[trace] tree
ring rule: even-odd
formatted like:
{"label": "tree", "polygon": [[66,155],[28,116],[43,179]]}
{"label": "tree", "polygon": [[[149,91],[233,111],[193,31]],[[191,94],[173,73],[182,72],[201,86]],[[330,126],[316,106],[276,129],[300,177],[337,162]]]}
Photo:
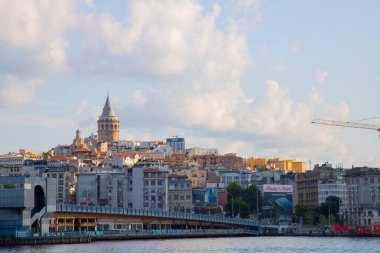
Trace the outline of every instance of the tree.
{"label": "tree", "polygon": [[43,152],[42,155],[43,159],[46,160],[51,157],[51,154],[48,152]]}
{"label": "tree", "polygon": [[[231,216],[234,217],[238,216],[238,214],[239,214],[241,218],[248,218],[249,214],[249,205],[243,200],[238,198],[236,199],[234,198],[232,203],[232,199],[228,201],[227,206],[227,212],[232,214]],[[233,204],[233,214],[232,212],[232,206]]]}
{"label": "tree", "polygon": [[257,207],[257,203],[259,208],[261,207],[262,199],[261,193],[260,192],[256,185],[251,185],[250,187],[242,191],[242,200],[244,200],[249,206],[249,212],[252,213],[256,213],[258,209]]}
{"label": "tree", "polygon": [[233,197],[234,200],[241,197],[242,191],[242,189],[239,183],[237,182],[233,182],[229,184],[226,189],[228,193],[228,198]]}
{"label": "tree", "polygon": [[295,208],[295,215],[298,222],[301,217],[304,219],[305,219],[307,213],[307,209],[306,206],[305,206],[301,204],[297,204]]}
{"label": "tree", "polygon": [[[326,217],[328,219],[329,215],[330,216],[330,223],[334,223],[337,221],[339,221],[339,204],[340,202],[338,197],[334,196],[330,196],[328,197],[327,197],[325,202],[321,203],[319,209],[320,209],[320,213]],[[331,218],[332,216],[333,218],[332,220]]]}

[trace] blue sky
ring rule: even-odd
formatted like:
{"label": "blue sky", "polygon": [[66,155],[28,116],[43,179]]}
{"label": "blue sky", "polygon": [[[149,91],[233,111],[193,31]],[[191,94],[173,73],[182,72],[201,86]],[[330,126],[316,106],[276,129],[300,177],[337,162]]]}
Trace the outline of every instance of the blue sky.
{"label": "blue sky", "polygon": [[[245,157],[275,157],[292,158],[319,163],[328,161],[334,164],[380,166],[380,142],[376,131],[310,125],[312,118],[355,120],[379,115],[378,102],[380,75],[377,62],[380,52],[378,1],[262,1],[258,0],[214,1],[89,1],[0,1],[0,154],[24,148],[40,151],[47,150],[59,144],[71,143],[78,126],[83,129],[84,136],[96,131],[96,122],[109,90],[115,109],[121,120],[121,137],[125,139],[144,140],[162,140],[169,136],[180,135],[186,138],[191,146],[216,147],[222,152],[235,152]],[[379,118],[367,122],[380,125]]]}

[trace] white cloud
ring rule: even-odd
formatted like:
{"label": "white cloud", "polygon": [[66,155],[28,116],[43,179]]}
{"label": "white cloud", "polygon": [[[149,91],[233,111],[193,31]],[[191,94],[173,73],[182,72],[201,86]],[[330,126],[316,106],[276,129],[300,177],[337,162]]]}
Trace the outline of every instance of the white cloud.
{"label": "white cloud", "polygon": [[318,83],[322,84],[325,83],[326,80],[328,75],[328,73],[325,69],[324,71],[317,69],[316,72],[316,81],[317,79]]}
{"label": "white cloud", "polygon": [[29,105],[33,103],[35,98],[35,90],[37,85],[43,83],[43,80],[23,80],[18,78],[11,75],[8,75],[1,79],[0,80],[0,108],[3,107],[7,108],[14,107]]}
{"label": "white cloud", "polygon": [[84,99],[85,100],[81,100],[77,106],[75,106],[75,112],[76,118],[80,121],[78,122],[80,127],[89,125],[93,125],[97,120],[97,119],[101,112],[101,106],[91,104],[88,100]]}
{"label": "white cloud", "polygon": [[[40,1],[32,0],[26,0],[14,1],[0,0],[0,23],[3,24],[0,28],[0,49],[16,50],[17,49],[28,57],[31,57],[31,61],[42,65],[41,68],[48,68],[52,70],[60,69],[65,62],[66,58],[66,52],[67,42],[64,36],[66,31],[75,23],[75,17],[74,13],[75,7],[73,1],[54,1],[44,0]],[[12,54],[3,56],[12,59]],[[29,62],[27,58],[22,60]]]}
{"label": "white cloud", "polygon": [[[338,119],[348,117],[349,109],[346,103],[329,104],[315,87],[303,102],[296,101],[286,89],[273,80],[267,81],[265,93],[248,97],[240,84],[243,75],[252,62],[247,44],[248,30],[244,26],[260,20],[259,0],[236,1],[250,19],[226,17],[228,27],[221,28],[223,7],[215,4],[211,10],[205,10],[201,4],[195,1],[153,1],[145,0],[131,1],[128,10],[121,18],[106,12],[96,11],[92,1],[80,1],[88,8],[80,13],[76,1],[0,1],[0,23],[8,25],[0,26],[0,53],[4,56],[0,61],[0,73],[21,73],[32,78],[17,77],[13,74],[1,81],[0,88],[1,105],[28,105],[33,102],[37,85],[57,72],[72,76],[79,75],[93,78],[100,77],[107,80],[117,77],[123,80],[134,79],[151,85],[146,89],[141,88],[134,93],[130,102],[122,111],[120,115],[127,127],[128,136],[134,137],[138,134],[144,138],[182,134],[197,142],[206,140],[209,145],[219,148],[224,152],[236,152],[247,155],[257,153],[275,156],[289,155],[306,158],[313,157],[323,158],[332,154],[338,157],[347,156],[348,152],[331,129],[312,126],[309,121],[316,116]],[[19,113],[12,116],[16,121],[7,120],[1,123],[7,125],[15,123],[45,127],[76,127],[75,123],[65,119],[34,114]],[[75,115],[83,124],[95,122],[101,108],[85,100],[78,105]],[[325,82],[328,75],[327,71],[316,70],[316,78],[319,83]],[[282,73],[286,71],[286,66],[277,66],[276,70]],[[340,147],[333,152],[329,151],[328,146]],[[268,50],[265,43],[262,47],[263,54]],[[14,60],[14,51],[22,56]],[[298,52],[299,48],[296,44],[291,50]],[[253,89],[264,84],[252,84]]]}
{"label": "white cloud", "polygon": [[33,113],[20,113],[16,114],[8,112],[1,112],[1,118],[3,119],[0,123],[1,126],[22,126],[26,128],[29,127],[52,128],[64,128],[73,129],[77,126],[72,120],[64,118],[58,117],[39,114]]}

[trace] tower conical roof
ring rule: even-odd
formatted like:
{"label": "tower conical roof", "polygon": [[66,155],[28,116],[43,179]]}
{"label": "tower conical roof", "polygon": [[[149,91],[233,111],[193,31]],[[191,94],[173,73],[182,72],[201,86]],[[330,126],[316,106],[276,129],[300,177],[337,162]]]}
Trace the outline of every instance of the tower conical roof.
{"label": "tower conical roof", "polygon": [[109,96],[109,95],[108,93],[107,98],[105,104],[103,108],[102,115],[100,116],[105,117],[116,117],[116,115],[113,109]]}

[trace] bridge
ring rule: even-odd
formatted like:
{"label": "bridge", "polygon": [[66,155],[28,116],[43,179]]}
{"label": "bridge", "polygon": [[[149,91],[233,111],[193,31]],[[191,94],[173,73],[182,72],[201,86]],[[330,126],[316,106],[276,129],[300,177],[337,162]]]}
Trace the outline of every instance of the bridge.
{"label": "bridge", "polygon": [[158,210],[151,210],[124,208],[119,208],[99,206],[81,206],[61,204],[57,204],[55,213],[47,213],[43,218],[43,223],[48,224],[49,230],[45,225],[45,232],[95,231],[106,231],[113,230],[126,231],[159,230],[182,229],[241,229],[259,232],[261,225],[260,221],[249,219],[232,218],[221,216],[174,212],[170,212]]}

